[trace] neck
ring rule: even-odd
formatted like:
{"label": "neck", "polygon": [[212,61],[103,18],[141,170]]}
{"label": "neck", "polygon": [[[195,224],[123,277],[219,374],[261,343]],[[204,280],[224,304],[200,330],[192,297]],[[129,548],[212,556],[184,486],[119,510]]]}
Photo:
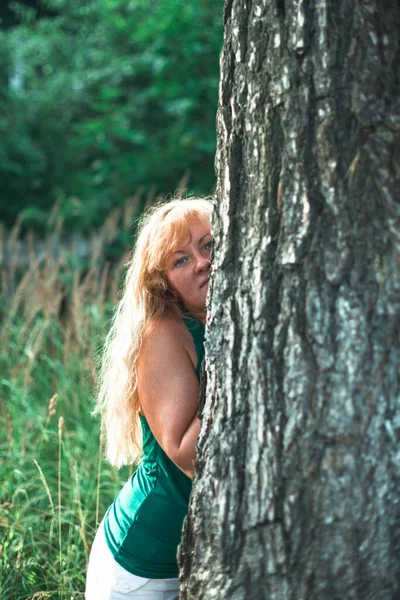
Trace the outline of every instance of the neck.
{"label": "neck", "polygon": [[204,309],[200,311],[198,310],[188,310],[189,314],[196,319],[201,322],[203,326],[205,326],[206,320],[206,314],[205,309]]}

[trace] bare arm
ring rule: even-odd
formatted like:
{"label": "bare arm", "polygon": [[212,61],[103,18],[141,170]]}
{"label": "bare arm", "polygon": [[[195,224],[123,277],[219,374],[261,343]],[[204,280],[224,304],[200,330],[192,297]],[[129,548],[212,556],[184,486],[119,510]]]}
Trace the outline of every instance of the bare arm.
{"label": "bare arm", "polygon": [[196,357],[190,335],[180,323],[173,319],[166,318],[151,324],[145,334],[137,365],[139,403],[142,410],[157,441],[172,461],[189,477],[193,477],[193,467],[196,451],[196,444],[200,429],[200,422],[197,417],[199,384],[193,363]]}

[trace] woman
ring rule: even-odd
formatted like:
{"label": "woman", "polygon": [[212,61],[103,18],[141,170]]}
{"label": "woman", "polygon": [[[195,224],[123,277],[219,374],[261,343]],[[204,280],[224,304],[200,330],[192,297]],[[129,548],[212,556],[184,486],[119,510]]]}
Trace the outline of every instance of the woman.
{"label": "woman", "polygon": [[143,457],[138,468],[114,500],[97,532],[90,557],[86,588],[86,600],[120,600],[124,599],[171,600],[178,597],[179,589],[176,554],[181,535],[182,522],[187,511],[196,445],[200,424],[197,416],[200,368],[203,355],[205,308],[212,243],[210,219],[212,204],[205,199],[175,200],[158,206],[147,214],[143,220],[127,275],[123,294],[107,341],[102,364],[102,380],[96,412],[102,414],[106,428],[108,460],[116,466],[137,462],[143,451]]}

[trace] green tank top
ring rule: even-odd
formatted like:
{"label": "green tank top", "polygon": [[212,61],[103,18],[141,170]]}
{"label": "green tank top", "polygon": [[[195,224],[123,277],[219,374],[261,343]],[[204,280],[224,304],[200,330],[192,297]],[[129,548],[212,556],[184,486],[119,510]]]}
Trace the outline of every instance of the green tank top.
{"label": "green tank top", "polygon": [[[176,555],[181,536],[183,520],[187,512],[192,482],[168,457],[156,441],[144,416],[140,416],[143,438],[143,457],[139,467],[117,495],[104,518],[104,527],[106,542],[116,562],[129,572],[138,576],[154,579],[160,579],[178,577],[178,571]],[[196,373],[199,379],[201,366],[204,355],[204,329],[200,322],[190,317],[184,317],[184,321],[193,338],[197,356]]]}

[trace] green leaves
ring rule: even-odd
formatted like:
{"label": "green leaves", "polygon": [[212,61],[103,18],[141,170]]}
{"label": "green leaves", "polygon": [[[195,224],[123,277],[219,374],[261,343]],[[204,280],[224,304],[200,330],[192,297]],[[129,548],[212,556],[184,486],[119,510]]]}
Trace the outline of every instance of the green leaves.
{"label": "green leaves", "polygon": [[[217,100],[219,51],[222,44],[222,0],[194,0],[189,3],[182,0],[88,0],[84,3],[74,0],[41,0],[50,15],[39,19],[25,17],[21,24],[0,35],[0,98],[4,99],[5,111],[0,116],[0,179],[6,183],[1,200],[0,217],[11,223],[20,209],[27,204],[47,211],[60,189],[67,196],[80,197],[86,208],[85,227],[100,222],[112,206],[118,206],[140,186],[155,186],[158,195],[174,192],[184,173],[190,172],[190,188],[197,193],[211,193],[214,183],[215,119]],[[82,225],[72,213],[66,216],[66,226],[74,227]]]}

